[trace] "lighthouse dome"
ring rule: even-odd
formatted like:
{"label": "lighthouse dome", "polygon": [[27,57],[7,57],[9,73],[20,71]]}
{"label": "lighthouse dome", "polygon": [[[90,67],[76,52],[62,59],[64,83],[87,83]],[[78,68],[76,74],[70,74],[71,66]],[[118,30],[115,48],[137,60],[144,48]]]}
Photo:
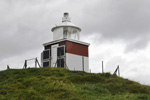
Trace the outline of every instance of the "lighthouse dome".
{"label": "lighthouse dome", "polygon": [[65,38],[79,40],[79,34],[81,30],[79,27],[72,23],[71,24],[71,20],[69,16],[69,13],[64,13],[64,15],[62,19],[62,23],[59,25],[52,28],[51,30],[53,33],[53,40],[56,40]]}

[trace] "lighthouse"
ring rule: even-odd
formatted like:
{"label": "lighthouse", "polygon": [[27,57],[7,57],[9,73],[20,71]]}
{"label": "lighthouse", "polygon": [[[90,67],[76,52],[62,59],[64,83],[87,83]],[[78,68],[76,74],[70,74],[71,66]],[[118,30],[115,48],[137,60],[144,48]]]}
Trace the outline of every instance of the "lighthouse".
{"label": "lighthouse", "polygon": [[53,41],[48,42],[43,44],[44,48],[44,49],[41,56],[41,62],[43,67],[49,67],[47,66],[53,67],[57,67],[66,68],[70,70],[80,71],[84,71],[89,72],[89,55],[88,48],[90,44],[82,41],[80,41],[80,36],[81,28],[72,23],[71,22],[71,18],[69,17],[69,13],[64,13],[61,24],[54,27],[50,30],[53,32]]}

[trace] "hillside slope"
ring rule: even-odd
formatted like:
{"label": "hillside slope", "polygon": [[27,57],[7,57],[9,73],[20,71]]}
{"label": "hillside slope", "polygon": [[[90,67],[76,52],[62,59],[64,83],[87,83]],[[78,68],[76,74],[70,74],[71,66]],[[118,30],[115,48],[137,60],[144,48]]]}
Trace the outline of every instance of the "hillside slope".
{"label": "hillside slope", "polygon": [[45,68],[40,68],[18,69],[12,69],[0,72],[0,100],[150,100],[150,87],[148,86],[140,85],[139,83],[135,82],[112,75],[110,73],[96,74],[81,72],[73,72],[66,69],[60,68],[52,68],[49,67]]}

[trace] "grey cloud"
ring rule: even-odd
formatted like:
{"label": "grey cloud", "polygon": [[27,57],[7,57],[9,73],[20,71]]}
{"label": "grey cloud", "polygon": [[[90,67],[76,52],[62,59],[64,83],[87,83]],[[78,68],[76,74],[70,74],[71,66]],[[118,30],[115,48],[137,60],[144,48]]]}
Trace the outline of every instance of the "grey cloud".
{"label": "grey cloud", "polygon": [[[50,31],[51,27],[55,24],[59,24],[61,21],[62,13],[67,10],[69,12],[72,19],[72,22],[80,26],[83,30],[81,34],[83,37],[86,33],[87,35],[93,34],[98,35],[97,42],[108,41],[115,39],[121,39],[129,44],[126,48],[126,52],[131,51],[135,49],[141,49],[147,46],[149,40],[150,26],[150,11],[149,13],[150,5],[149,7],[150,1],[148,0],[124,0],[120,1],[116,0],[109,0],[105,1],[99,0],[93,0],[92,2],[88,2],[84,0],[82,2],[78,0],[74,1],[65,0],[62,2],[51,0],[42,0],[44,1],[36,0],[30,0],[30,3],[28,0],[24,1],[10,0],[6,0],[4,1],[0,1],[0,5],[2,9],[0,10],[1,14],[0,19],[0,31],[1,35],[0,39],[2,47],[1,52],[7,51],[5,46],[2,44],[9,45],[13,45],[13,47],[10,47],[12,49],[14,46],[14,49],[18,47],[18,42],[21,44],[25,44],[27,48],[37,48],[37,44],[43,43],[45,41],[50,41],[52,38],[52,32]],[[26,40],[27,40],[32,43],[32,45],[29,45]],[[20,51],[26,51],[23,49],[19,50]],[[137,37],[140,40],[136,41]],[[0,56],[4,55],[2,52]],[[20,45],[21,49],[23,47]],[[13,50],[17,52],[18,50]],[[9,47],[6,48],[8,48],[9,51]]]}
{"label": "grey cloud", "polygon": [[139,49],[144,49],[146,46],[147,48],[147,46],[149,43],[150,39],[150,35],[146,34],[148,35],[143,36],[145,35],[137,37],[136,37],[131,40],[133,41],[126,42],[127,46],[126,47],[125,52],[134,51],[141,50]]}
{"label": "grey cloud", "polygon": [[[150,1],[144,2],[145,0],[142,1],[138,3],[136,1],[138,0],[133,0],[135,1],[134,3],[130,1],[126,0],[119,1],[115,2],[114,0],[109,0],[109,2],[100,2],[96,4],[98,5],[92,5],[95,7],[85,7],[85,13],[83,12],[85,15],[83,21],[82,20],[83,26],[89,27],[85,30],[87,30],[87,32],[91,32],[91,29],[93,32],[93,30],[97,32],[97,31],[103,33],[104,36],[109,37],[122,37],[124,36],[128,38],[132,38],[136,34],[138,35],[146,33],[145,32],[150,31],[149,27],[150,25],[150,14],[149,10],[150,8],[148,4],[150,4]],[[144,30],[144,33],[143,32]]]}
{"label": "grey cloud", "polygon": [[[3,9],[3,11],[0,10],[1,13],[0,20],[0,60],[12,56],[22,53],[30,51],[30,50],[43,48],[42,45],[42,43],[46,42],[52,39],[52,35],[50,33],[50,27],[52,23],[54,23],[53,20],[50,20],[48,19],[52,19],[55,17],[52,15],[47,11],[49,9],[37,7],[36,5],[29,5],[27,6],[25,2],[16,1],[11,2],[6,1],[4,2],[0,1],[0,2],[4,4],[5,5],[1,6]],[[20,5],[18,5],[18,2],[19,2]],[[50,24],[50,21],[53,22]],[[39,9],[38,11],[35,9]]]}
{"label": "grey cloud", "polygon": [[[149,37],[150,31],[150,11],[149,13],[150,5],[149,7],[150,1],[146,0],[123,0],[119,1],[115,0],[108,0],[106,1],[100,1],[96,4],[95,5],[91,5],[85,6],[85,11],[83,12],[85,16],[84,17],[81,22],[83,22],[81,24],[84,30],[83,31],[84,34],[90,34],[94,32],[101,34],[106,40],[117,39],[119,38],[120,39],[124,40],[125,42],[129,42],[133,49],[129,49],[132,51],[135,47],[135,49],[142,49],[144,48],[139,48],[134,44],[138,44],[139,41],[143,41],[139,43],[144,46],[139,46],[142,47],[146,47],[148,42],[149,40],[149,38],[145,38],[145,37]],[[131,42],[137,38],[140,38],[140,40],[135,43],[131,44],[133,43]]]}
{"label": "grey cloud", "polygon": [[118,65],[120,66],[121,75],[123,71],[124,73],[127,69],[128,71],[128,64],[127,60],[120,56],[115,56],[110,59],[109,60],[106,65],[106,68],[105,69],[109,72],[114,73],[114,72]]}

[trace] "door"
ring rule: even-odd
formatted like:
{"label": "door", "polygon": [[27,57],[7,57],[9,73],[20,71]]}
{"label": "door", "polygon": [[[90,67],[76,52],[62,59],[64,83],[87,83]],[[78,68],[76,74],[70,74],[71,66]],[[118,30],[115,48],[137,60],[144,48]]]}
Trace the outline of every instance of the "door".
{"label": "door", "polygon": [[51,67],[55,67],[57,59],[57,50],[58,44],[54,44],[56,45],[52,45],[51,48]]}

